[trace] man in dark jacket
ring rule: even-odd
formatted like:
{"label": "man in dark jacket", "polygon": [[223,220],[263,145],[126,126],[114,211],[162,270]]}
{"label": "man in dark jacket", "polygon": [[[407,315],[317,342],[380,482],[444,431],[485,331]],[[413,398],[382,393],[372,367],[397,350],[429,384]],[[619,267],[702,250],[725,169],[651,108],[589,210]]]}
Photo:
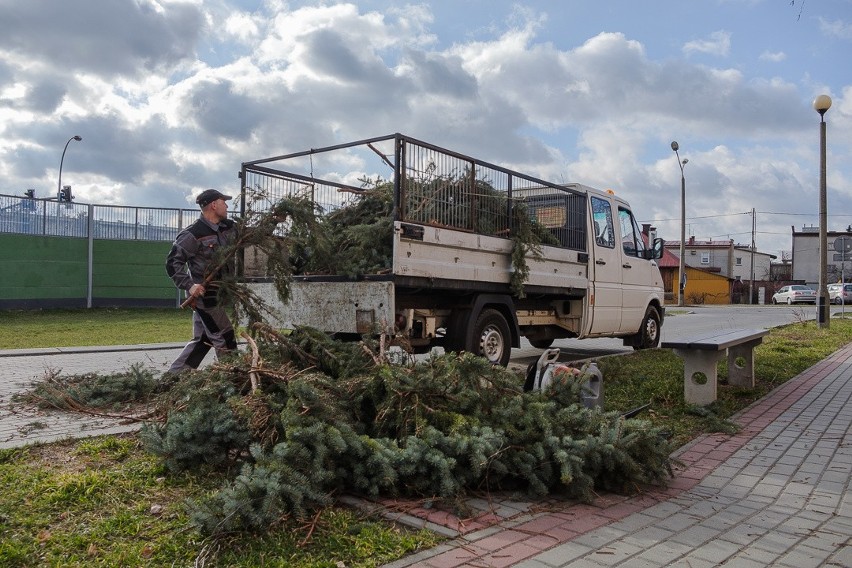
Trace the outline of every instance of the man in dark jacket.
{"label": "man in dark jacket", "polygon": [[166,261],[166,271],[177,287],[185,291],[193,306],[193,338],[170,367],[168,373],[177,373],[184,370],[197,368],[211,348],[215,348],[217,355],[237,349],[235,333],[225,309],[217,303],[217,288],[215,284],[230,271],[230,262],[218,267],[213,262],[222,260],[215,255],[218,249],[231,243],[235,237],[235,223],[229,219],[227,201],[233,198],[213,189],[207,189],[199,194],[196,200],[201,209],[201,217],[177,235]]}

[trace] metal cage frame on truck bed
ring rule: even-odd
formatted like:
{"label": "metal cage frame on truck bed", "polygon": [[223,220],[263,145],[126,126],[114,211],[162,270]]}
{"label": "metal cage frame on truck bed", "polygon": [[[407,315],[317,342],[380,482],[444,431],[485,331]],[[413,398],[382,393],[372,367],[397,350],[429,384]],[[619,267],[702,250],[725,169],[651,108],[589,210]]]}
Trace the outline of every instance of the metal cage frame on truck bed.
{"label": "metal cage frame on truck bed", "polygon": [[550,231],[560,247],[586,253],[586,194],[578,184],[559,185],[480,160],[400,134],[389,135],[244,162],[240,173],[241,185],[240,215],[245,215],[248,206],[254,211],[264,211],[281,199],[291,197],[309,197],[321,215],[348,204],[376,184],[393,180],[393,220],[510,239],[517,224],[513,221],[517,206],[525,207],[528,215]]}

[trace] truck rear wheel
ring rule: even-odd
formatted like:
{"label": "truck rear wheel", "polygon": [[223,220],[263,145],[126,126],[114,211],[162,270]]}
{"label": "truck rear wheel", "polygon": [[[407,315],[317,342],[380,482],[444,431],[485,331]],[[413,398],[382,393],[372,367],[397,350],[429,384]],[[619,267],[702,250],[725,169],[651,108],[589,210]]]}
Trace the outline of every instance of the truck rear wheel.
{"label": "truck rear wheel", "polygon": [[507,366],[511,355],[511,336],[509,326],[504,316],[498,311],[494,309],[484,309],[477,319],[470,336],[474,344],[470,352],[483,357],[495,365]]}
{"label": "truck rear wheel", "polygon": [[535,339],[527,338],[532,347],[540,349],[546,349],[550,347],[553,343],[553,339],[546,338],[542,339]]}
{"label": "truck rear wheel", "polygon": [[649,306],[643,319],[638,335],[638,341],[635,345],[635,349],[648,349],[658,347],[660,340],[660,319],[659,314],[653,306]]}

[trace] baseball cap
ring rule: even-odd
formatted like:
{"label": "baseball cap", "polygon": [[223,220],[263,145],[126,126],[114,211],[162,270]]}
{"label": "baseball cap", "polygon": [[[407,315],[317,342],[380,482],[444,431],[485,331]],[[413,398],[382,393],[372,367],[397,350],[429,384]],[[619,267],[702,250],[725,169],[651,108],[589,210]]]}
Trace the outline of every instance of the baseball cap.
{"label": "baseball cap", "polygon": [[226,200],[230,200],[233,198],[231,196],[225,195],[215,189],[207,189],[199,194],[196,199],[196,203],[202,208],[216,200],[221,199]]}

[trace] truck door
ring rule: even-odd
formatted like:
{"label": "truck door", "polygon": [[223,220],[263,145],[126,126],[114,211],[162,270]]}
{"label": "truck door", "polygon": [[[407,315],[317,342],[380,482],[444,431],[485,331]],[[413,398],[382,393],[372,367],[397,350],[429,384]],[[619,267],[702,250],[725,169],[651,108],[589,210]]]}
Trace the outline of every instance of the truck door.
{"label": "truck door", "polygon": [[630,210],[625,205],[618,205],[618,212],[619,225],[621,237],[622,269],[622,284],[623,304],[621,322],[621,331],[635,333],[640,327],[651,297],[653,297],[656,289],[662,285],[662,281],[657,264],[647,253],[648,246],[643,238],[642,232]]}
{"label": "truck door", "polygon": [[592,254],[591,274],[593,300],[590,304],[591,326],[588,333],[594,335],[617,332],[621,330],[622,286],[621,248],[617,246],[616,227],[613,221],[613,213],[610,201],[603,197],[589,196],[592,214],[591,230],[595,233],[591,241]]}

